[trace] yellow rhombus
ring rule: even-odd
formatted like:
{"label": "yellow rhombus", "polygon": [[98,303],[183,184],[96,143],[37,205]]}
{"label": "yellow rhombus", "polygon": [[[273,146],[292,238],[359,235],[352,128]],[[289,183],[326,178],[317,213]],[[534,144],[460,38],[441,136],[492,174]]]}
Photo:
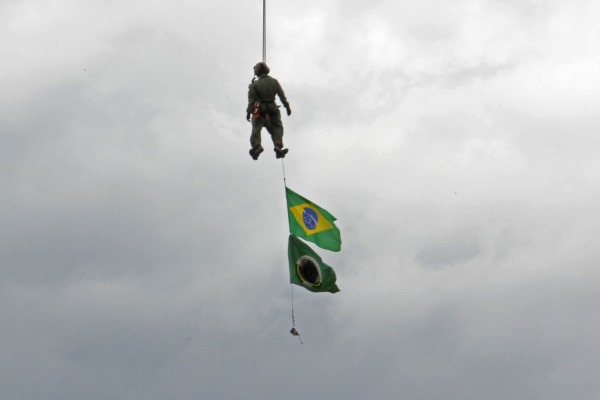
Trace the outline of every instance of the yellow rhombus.
{"label": "yellow rhombus", "polygon": [[297,205],[289,208],[292,213],[299,224],[308,236],[314,234],[333,228],[332,224],[323,216],[319,210],[309,203]]}

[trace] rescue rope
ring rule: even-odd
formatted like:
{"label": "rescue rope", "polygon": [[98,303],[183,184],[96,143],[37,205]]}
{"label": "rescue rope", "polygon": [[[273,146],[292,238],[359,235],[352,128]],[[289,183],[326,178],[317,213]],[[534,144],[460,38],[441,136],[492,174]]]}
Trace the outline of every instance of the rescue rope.
{"label": "rescue rope", "polygon": [[266,0],[263,0],[263,35],[262,40],[263,38],[262,49],[262,61],[266,63]]}
{"label": "rescue rope", "polygon": [[[263,15],[262,48],[262,62],[266,63],[266,0],[263,0]],[[292,327],[290,331],[291,334],[298,337],[301,344],[303,345],[303,342],[298,331],[295,326],[294,305],[293,284],[290,283],[291,289],[291,307]],[[282,156],[281,160],[282,164],[282,171],[283,177],[284,189],[287,188],[287,184],[286,180],[284,160]],[[287,201],[286,206],[287,208]]]}

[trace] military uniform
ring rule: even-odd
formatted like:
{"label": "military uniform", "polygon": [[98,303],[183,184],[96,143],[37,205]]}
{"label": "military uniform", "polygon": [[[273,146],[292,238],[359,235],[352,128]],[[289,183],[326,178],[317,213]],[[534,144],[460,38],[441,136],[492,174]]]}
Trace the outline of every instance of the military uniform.
{"label": "military uniform", "polygon": [[[250,139],[250,143],[252,147],[251,154],[254,149],[261,148],[261,131],[264,126],[271,136],[278,158],[281,156],[279,152],[283,147],[283,136],[284,130],[279,109],[275,101],[275,97],[277,94],[290,116],[291,110],[284,92],[278,81],[274,78],[266,74],[260,74],[258,78],[249,85],[248,96],[247,116],[251,115],[256,102],[260,102],[260,116],[252,115],[252,131]],[[287,152],[286,148],[283,157]]]}

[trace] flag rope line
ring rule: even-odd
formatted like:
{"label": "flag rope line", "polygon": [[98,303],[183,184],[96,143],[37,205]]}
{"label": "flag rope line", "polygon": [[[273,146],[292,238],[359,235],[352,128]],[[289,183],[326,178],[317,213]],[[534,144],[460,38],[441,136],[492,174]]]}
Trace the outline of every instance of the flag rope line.
{"label": "flag rope line", "polygon": [[[292,324],[292,328],[289,332],[294,336],[298,336],[299,339],[301,344],[303,345],[303,342],[297,329],[296,328],[295,324],[294,307],[294,297],[293,286],[294,286],[290,281],[291,293],[291,308]],[[287,187],[286,180],[284,162],[282,158],[282,168],[284,187],[284,192]],[[287,193],[286,195],[286,209],[287,207]]]}
{"label": "flag rope line", "polygon": [[287,185],[285,171],[284,161],[282,157],[281,161],[282,163],[282,173],[283,177],[284,189],[287,188]]}
{"label": "flag rope line", "polygon": [[293,291],[293,286],[291,283],[291,291],[292,307],[291,311],[292,317],[292,328],[290,331],[290,333],[294,336],[298,336],[300,342],[303,346],[303,342],[298,331],[297,330],[295,326],[294,307],[294,303],[293,298],[294,300]]}

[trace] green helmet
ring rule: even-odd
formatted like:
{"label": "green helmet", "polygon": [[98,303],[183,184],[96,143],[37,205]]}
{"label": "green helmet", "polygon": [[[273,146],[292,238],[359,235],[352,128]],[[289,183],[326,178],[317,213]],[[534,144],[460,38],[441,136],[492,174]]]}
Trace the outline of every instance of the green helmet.
{"label": "green helmet", "polygon": [[269,74],[270,70],[266,63],[264,62],[258,62],[254,67],[254,71],[255,75],[259,76],[261,75],[265,75]]}

